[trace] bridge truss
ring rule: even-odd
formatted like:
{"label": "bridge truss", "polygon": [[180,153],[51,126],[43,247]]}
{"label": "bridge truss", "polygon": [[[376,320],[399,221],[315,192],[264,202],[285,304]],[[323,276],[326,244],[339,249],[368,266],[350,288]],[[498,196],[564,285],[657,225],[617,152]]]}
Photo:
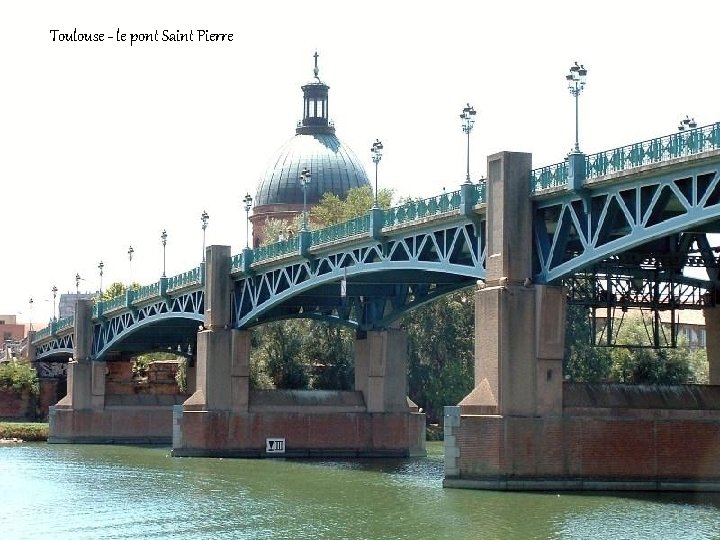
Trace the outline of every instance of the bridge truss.
{"label": "bridge truss", "polygon": [[331,251],[319,251],[280,266],[254,269],[253,274],[240,276],[235,283],[233,301],[234,327],[247,328],[272,320],[301,317],[325,320],[363,330],[386,327],[408,310],[473,283],[485,276],[486,243],[484,217],[476,216],[475,223],[462,219],[455,223],[429,223],[423,228],[403,228],[388,232],[379,241],[371,238],[361,244],[356,240],[345,248],[337,246]]}

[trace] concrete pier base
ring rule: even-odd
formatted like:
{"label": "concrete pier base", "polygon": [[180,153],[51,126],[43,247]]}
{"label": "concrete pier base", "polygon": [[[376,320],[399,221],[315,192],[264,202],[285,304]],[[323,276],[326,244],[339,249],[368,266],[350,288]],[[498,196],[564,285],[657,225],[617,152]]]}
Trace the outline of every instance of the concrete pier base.
{"label": "concrete pier base", "polygon": [[146,396],[157,400],[155,404],[131,406],[108,406],[101,410],[77,410],[51,406],[49,416],[49,443],[127,444],[160,444],[169,445],[172,441],[173,405],[183,399],[181,396]]}
{"label": "concrete pier base", "polygon": [[596,385],[566,384],[564,389],[565,407],[562,415],[538,417],[463,414],[460,407],[446,407],[446,461],[444,487],[502,490],[575,490],[720,491],[720,462],[717,458],[720,445],[720,387],[684,386],[624,387],[620,385]]}
{"label": "concrete pier base", "polygon": [[[172,456],[247,457],[404,457],[425,454],[425,414],[414,412],[372,413],[367,412],[361,391],[251,391],[248,412],[183,410],[183,406],[175,407]],[[267,453],[266,439],[284,439],[284,453]]]}

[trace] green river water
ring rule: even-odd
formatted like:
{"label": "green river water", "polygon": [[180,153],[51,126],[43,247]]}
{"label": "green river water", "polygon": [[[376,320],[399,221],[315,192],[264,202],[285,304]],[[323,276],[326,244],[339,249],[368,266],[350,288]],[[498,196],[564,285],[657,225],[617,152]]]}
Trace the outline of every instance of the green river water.
{"label": "green river water", "polygon": [[0,446],[0,539],[241,539],[560,539],[573,538],[626,539],[699,539],[720,538],[720,496],[707,494],[621,494],[511,493],[442,489],[442,445],[430,442],[428,458],[400,460],[328,461],[202,459],[170,457],[168,448],[113,446],[49,445],[37,443]]}

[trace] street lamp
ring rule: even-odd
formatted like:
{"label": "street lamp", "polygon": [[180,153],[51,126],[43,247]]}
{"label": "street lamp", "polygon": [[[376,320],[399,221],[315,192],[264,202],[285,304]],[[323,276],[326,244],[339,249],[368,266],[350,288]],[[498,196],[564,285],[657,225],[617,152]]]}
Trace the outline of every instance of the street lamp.
{"label": "street lamp", "polygon": [[99,290],[100,296],[102,299],[102,293],[103,289],[102,285],[103,273],[104,264],[102,260],[98,265],[100,280],[100,285]]}
{"label": "street lamp", "polygon": [[132,287],[133,280],[132,277],[132,261],[134,250],[132,246],[129,246],[128,251],[129,262],[130,278],[130,287]]}
{"label": "street lamp", "polygon": [[584,87],[586,82],[587,69],[575,62],[575,64],[571,67],[566,79],[568,82],[568,88],[570,92],[575,98],[575,145],[574,152],[579,153],[580,151],[579,147],[578,112],[578,98]]}
{"label": "street lamp", "polygon": [[56,309],[56,298],[57,292],[58,290],[56,286],[52,286],[53,300],[53,320],[57,322]]}
{"label": "street lamp", "polygon": [[161,234],[161,240],[163,248],[163,269],[162,278],[166,277],[166,249],[167,237],[167,233],[165,229],[164,228]]}
{"label": "street lamp", "polygon": [[209,219],[209,215],[204,210],[201,216],[203,236],[202,260],[202,262],[205,262],[205,248],[206,230]]}
{"label": "street lamp", "polygon": [[303,189],[303,231],[307,231],[307,209],[306,196],[307,186],[310,182],[311,177],[311,173],[309,169],[305,168],[301,171],[300,182]]}
{"label": "street lamp", "polygon": [[462,123],[463,132],[467,135],[467,158],[466,179],[466,183],[470,183],[470,174],[469,169],[470,161],[469,157],[470,151],[470,134],[474,125],[476,112],[472,106],[468,103],[466,107],[464,107],[460,116]]}
{"label": "street lamp", "polygon": [[375,165],[375,189],[374,208],[378,208],[378,165],[382,157],[383,147],[382,143],[377,138],[371,148],[372,160]]}
{"label": "street lamp", "polygon": [[252,206],[253,199],[249,193],[247,193],[243,199],[244,207],[246,214],[246,249],[249,249],[249,228],[250,224],[249,219],[249,212]]}
{"label": "street lamp", "polygon": [[76,273],[75,279],[76,283],[76,301],[79,296],[79,282],[81,279],[79,273]]}
{"label": "street lamp", "polygon": [[32,324],[32,310],[34,301],[32,297],[29,300],[29,331],[33,331]]}
{"label": "street lamp", "polygon": [[686,118],[680,121],[678,128],[679,131],[683,131],[696,128],[697,127],[697,123],[695,122],[694,118],[689,118],[687,115]]}

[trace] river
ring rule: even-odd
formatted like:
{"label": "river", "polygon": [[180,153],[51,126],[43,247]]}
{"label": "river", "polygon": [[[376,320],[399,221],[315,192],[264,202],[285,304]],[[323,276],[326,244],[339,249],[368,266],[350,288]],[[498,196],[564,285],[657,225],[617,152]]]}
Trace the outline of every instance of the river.
{"label": "river", "polygon": [[0,539],[237,539],[587,539],[701,539],[720,538],[720,494],[597,494],[485,492],[442,488],[442,446],[430,442],[428,458],[400,460],[327,461],[170,458],[169,448],[79,445],[32,444],[0,446]]}

